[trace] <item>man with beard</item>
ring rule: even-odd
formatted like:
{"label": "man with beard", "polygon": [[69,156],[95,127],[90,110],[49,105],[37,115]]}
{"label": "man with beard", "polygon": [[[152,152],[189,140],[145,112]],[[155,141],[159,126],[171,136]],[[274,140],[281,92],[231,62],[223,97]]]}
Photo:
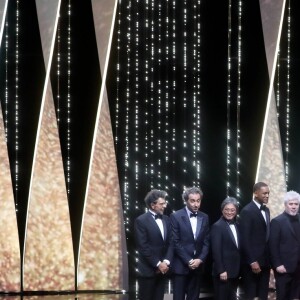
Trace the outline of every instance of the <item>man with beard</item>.
{"label": "man with beard", "polygon": [[173,276],[173,300],[199,300],[201,277],[203,263],[208,255],[209,249],[209,219],[207,215],[200,211],[200,207],[203,194],[200,188],[195,187],[191,187],[184,190],[182,197],[186,205],[185,207],[177,211],[170,216],[172,227],[173,241],[174,245]]}
{"label": "man with beard", "polygon": [[284,201],[285,211],[271,221],[270,238],[269,244],[270,246],[271,260],[274,272],[276,283],[276,294],[277,300],[282,300],[299,299],[300,295],[300,232],[299,211],[300,195],[294,191],[290,191],[285,194]]}

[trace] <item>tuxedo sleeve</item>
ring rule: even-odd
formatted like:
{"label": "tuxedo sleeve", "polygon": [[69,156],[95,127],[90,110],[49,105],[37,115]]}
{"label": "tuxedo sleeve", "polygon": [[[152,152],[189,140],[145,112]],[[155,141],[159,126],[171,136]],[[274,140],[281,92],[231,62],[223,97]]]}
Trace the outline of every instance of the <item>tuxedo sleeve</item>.
{"label": "tuxedo sleeve", "polygon": [[166,259],[170,262],[171,266],[172,264],[173,259],[174,251],[172,240],[172,233],[171,224],[169,220],[168,220],[167,224],[168,240],[167,246],[168,248],[166,254],[165,253],[164,259]]}
{"label": "tuxedo sleeve", "polygon": [[270,231],[269,246],[271,257],[271,261],[274,268],[276,268],[279,266],[283,265],[282,261],[280,257],[280,230],[280,225],[278,221],[274,219],[271,222],[270,227]]}
{"label": "tuxedo sleeve", "polygon": [[220,274],[226,271],[225,267],[223,263],[222,240],[222,235],[221,228],[217,228],[219,227],[215,225],[213,225],[211,231],[211,243],[212,255],[215,268],[217,273]]}
{"label": "tuxedo sleeve", "polygon": [[142,256],[147,260],[149,264],[155,268],[160,260],[158,256],[156,256],[149,245],[148,236],[148,235],[145,224],[139,219],[136,219],[134,228],[135,232],[135,240],[138,252]]}
{"label": "tuxedo sleeve", "polygon": [[172,239],[174,247],[174,250],[184,263],[188,264],[189,262],[193,257],[189,255],[183,246],[181,242],[181,236],[179,223],[174,215],[172,215],[170,216],[172,231]]}
{"label": "tuxedo sleeve", "polygon": [[203,222],[204,220],[202,227],[203,225],[203,244],[202,249],[200,253],[199,258],[202,260],[200,261],[205,261],[208,255],[210,248],[210,236],[209,221],[208,216],[205,216]]}
{"label": "tuxedo sleeve", "polygon": [[253,254],[252,247],[252,240],[253,234],[255,237],[255,232],[252,232],[253,226],[253,219],[250,212],[242,210],[240,216],[240,228],[242,240],[242,249],[246,259],[247,263],[250,264],[257,261],[257,257]]}

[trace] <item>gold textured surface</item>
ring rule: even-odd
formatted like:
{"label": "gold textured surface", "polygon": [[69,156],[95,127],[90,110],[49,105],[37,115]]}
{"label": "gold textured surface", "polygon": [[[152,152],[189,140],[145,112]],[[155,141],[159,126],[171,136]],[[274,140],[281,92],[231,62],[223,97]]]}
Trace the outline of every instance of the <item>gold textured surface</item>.
{"label": "gold textured surface", "polygon": [[74,261],[69,212],[68,205],[60,146],[57,126],[52,94],[50,84],[48,84],[47,90],[40,128],[40,131],[37,138],[37,147],[34,165],[31,191],[31,195],[28,207],[28,217],[26,235],[24,261],[24,290],[74,290]]}
{"label": "gold textured surface", "polygon": [[269,205],[271,212],[271,218],[279,214],[283,211],[283,197],[286,190],[284,164],[282,150],[281,140],[274,94],[273,89],[274,76],[275,72],[278,47],[280,40],[282,25],[282,19],[284,14],[285,0],[275,0],[271,1],[267,0],[260,0],[260,6],[265,47],[267,59],[270,82],[268,98],[268,103],[265,116],[265,124],[263,136],[261,143],[260,164],[257,171],[257,177],[256,181],[264,181],[270,186],[270,192]]}
{"label": "gold textured surface", "polygon": [[5,134],[1,106],[0,107],[0,181],[1,182],[0,189],[0,262],[0,291],[10,291],[15,292],[20,291],[20,255],[18,231],[17,224],[11,177],[8,155],[7,146],[5,140]]}
{"label": "gold textured surface", "polygon": [[[0,104],[0,183],[1,181],[0,190],[0,268],[0,292],[8,291],[15,292],[20,291],[20,255],[18,231],[17,224],[13,191],[10,168],[5,133],[2,110]],[[0,3],[0,44],[2,44],[2,40],[4,25],[7,1],[1,0]]]}
{"label": "gold textured surface", "polygon": [[262,154],[261,159],[261,166],[258,173],[258,181],[262,181],[267,183],[270,188],[270,195],[268,207],[270,208],[271,218],[279,214],[283,211],[283,197],[286,190],[284,171],[281,142],[279,132],[279,128],[276,109],[274,100],[272,100],[268,116],[265,138],[263,142]]}
{"label": "gold textured surface", "polygon": [[[95,143],[91,160],[90,177],[85,205],[84,220],[82,228],[82,235],[78,273],[78,290],[84,290],[95,289],[99,290],[104,289],[126,289],[127,285],[124,273],[127,269],[126,255],[122,206],[119,188],[118,176],[108,101],[105,86],[102,85],[97,118],[99,125],[96,125],[96,134],[94,138]],[[92,1],[95,28],[102,79],[105,83],[106,74],[107,54],[110,48],[110,37],[114,16],[114,11],[116,2],[110,0],[100,1]]]}
{"label": "gold textured surface", "polygon": [[99,126],[93,159],[88,195],[86,201],[80,255],[78,278],[78,289],[82,290],[97,289],[95,290],[108,289],[124,289],[122,277],[123,268],[122,257],[122,229],[123,223],[122,208],[119,190],[119,186],[115,156],[108,105],[107,100],[102,102],[101,121]]}
{"label": "gold textured surface", "polygon": [[61,1],[51,1],[39,0],[36,4],[46,70],[45,83],[38,128],[28,206],[28,213],[24,253],[23,280],[24,290],[30,291],[75,290],[75,270],[69,211],[59,137],[52,92],[48,75],[52,53],[57,21],[57,14]]}

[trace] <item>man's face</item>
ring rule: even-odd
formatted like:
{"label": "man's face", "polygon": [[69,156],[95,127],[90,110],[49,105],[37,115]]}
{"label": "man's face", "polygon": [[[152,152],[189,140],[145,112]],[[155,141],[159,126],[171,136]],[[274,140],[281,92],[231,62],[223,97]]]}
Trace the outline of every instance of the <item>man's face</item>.
{"label": "man's face", "polygon": [[296,200],[291,200],[285,203],[285,212],[290,215],[294,216],[298,213],[299,209],[299,204],[298,200],[294,199]]}
{"label": "man's face", "polygon": [[163,198],[158,198],[156,202],[157,203],[151,203],[151,207],[152,211],[153,211],[157,214],[163,214],[167,204],[165,199]]}
{"label": "man's face", "polygon": [[258,190],[255,193],[254,191],[254,196],[255,200],[261,204],[267,204],[268,202],[269,196],[270,190],[269,192],[269,188],[268,186],[264,186],[262,187]]}
{"label": "man's face", "polygon": [[234,219],[237,213],[237,209],[236,208],[233,204],[230,203],[226,205],[225,206],[222,211],[223,216],[226,220],[230,220],[229,221]]}
{"label": "man's face", "polygon": [[186,205],[188,209],[192,212],[197,212],[199,210],[201,203],[201,195],[197,193],[198,194],[189,194],[188,200],[186,201]]}

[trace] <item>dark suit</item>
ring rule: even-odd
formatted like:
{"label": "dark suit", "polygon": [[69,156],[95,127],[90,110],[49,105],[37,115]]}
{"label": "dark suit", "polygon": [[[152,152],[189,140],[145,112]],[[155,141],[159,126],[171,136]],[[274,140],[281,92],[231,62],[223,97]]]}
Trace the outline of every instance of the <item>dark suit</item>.
{"label": "dark suit", "polygon": [[162,236],[160,229],[153,216],[149,211],[140,216],[135,221],[135,237],[138,254],[138,260],[137,264],[139,281],[139,292],[140,300],[159,300],[163,299],[164,295],[165,275],[159,273],[157,266],[159,262],[165,259],[172,262],[173,256],[173,250],[171,242],[171,227],[169,217],[163,216],[162,221],[164,229],[164,239]]}
{"label": "dark suit", "polygon": [[[300,238],[299,234],[300,228],[299,217],[295,220],[298,227],[298,235],[294,229],[291,218],[287,213],[283,213],[272,220],[271,225],[269,245],[270,245],[271,260],[274,271],[276,282],[276,292],[278,300],[299,299],[300,293],[300,280],[299,276],[300,262]],[[281,274],[276,271],[276,268],[282,265],[286,268],[287,273]]]}
{"label": "dark suit", "polygon": [[200,282],[199,282],[201,273],[202,265],[198,268],[194,270],[189,270],[189,261],[193,259],[200,259],[204,262],[209,252],[209,220],[207,215],[199,211],[197,215],[197,226],[195,238],[192,229],[189,215],[187,214],[186,207],[174,213],[170,216],[172,227],[174,247],[174,251],[173,270],[174,274],[173,289],[173,300],[181,300],[185,299],[185,293],[187,296],[186,300],[198,300],[200,292]]}
{"label": "dark suit", "polygon": [[[227,221],[222,217],[215,223],[214,223],[211,229],[211,244],[213,263],[212,273],[214,278],[215,294],[215,299],[224,300],[232,300],[236,299],[236,295],[240,270],[240,256],[239,243],[240,239],[238,227],[237,225],[234,225],[236,229],[237,234],[237,238],[238,244],[237,244],[232,231]],[[224,281],[220,280],[220,273],[227,272],[228,281]]]}
{"label": "dark suit", "polygon": [[[270,211],[266,206],[265,211],[267,222],[265,220],[260,210],[255,203],[252,201],[241,210],[240,217],[240,229],[241,235],[243,279],[246,299],[252,299],[257,296],[261,300],[266,300],[268,296],[270,269],[269,253],[268,248],[268,243],[270,224]],[[250,264],[254,262],[258,262],[262,271],[258,274],[253,273]]]}

